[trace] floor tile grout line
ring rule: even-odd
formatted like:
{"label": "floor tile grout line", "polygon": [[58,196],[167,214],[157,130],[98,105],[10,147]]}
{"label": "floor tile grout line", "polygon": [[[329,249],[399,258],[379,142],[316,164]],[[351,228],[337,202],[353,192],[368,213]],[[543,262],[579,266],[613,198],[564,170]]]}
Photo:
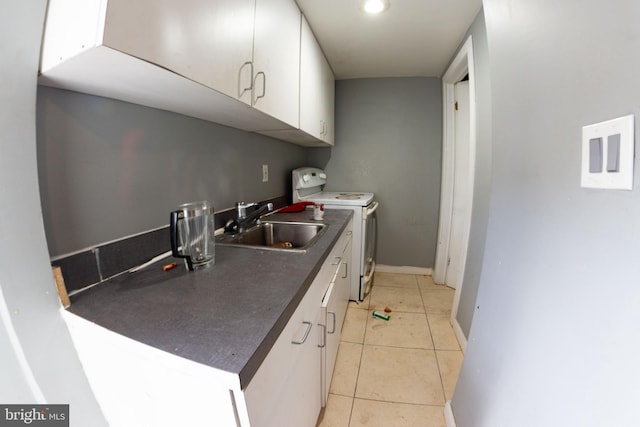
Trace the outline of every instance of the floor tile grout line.
{"label": "floor tile grout line", "polygon": [[429,328],[429,332],[434,349],[434,355],[436,360],[436,364],[440,380],[441,388],[442,392],[442,396],[446,403],[447,398],[442,371],[440,365],[440,361],[437,354],[436,345],[435,341],[433,337],[433,331],[431,325],[429,321],[426,305],[424,302],[424,292],[419,286],[419,290],[425,311],[425,315],[427,318],[427,324]]}
{"label": "floor tile grout line", "polygon": [[[408,405],[417,406],[427,406],[431,407],[444,408],[446,402],[442,404],[433,404],[406,402],[398,401],[384,400],[367,398],[359,397],[355,397],[352,399],[357,400],[361,400],[373,402],[387,403],[396,404]],[[346,397],[348,396],[343,396]]]}
{"label": "floor tile grout line", "polygon": [[424,297],[422,289],[419,288],[420,296],[423,303],[423,306],[425,311],[425,315],[427,323],[429,330],[430,337],[434,350],[436,349],[436,345],[435,341],[433,337],[433,330],[430,323],[428,313],[424,304]]}
{"label": "floor tile grout line", "polygon": [[330,392],[329,395],[339,396],[353,399],[356,397],[352,396],[351,396],[347,394],[340,393],[334,392]]}
{"label": "floor tile grout line", "polygon": [[437,350],[435,348],[413,347],[406,347],[394,345],[376,344],[372,344],[362,343],[362,345],[370,347],[379,347],[388,348],[399,349],[416,350],[420,350],[433,351]]}
{"label": "floor tile grout line", "polygon": [[357,373],[355,386],[353,391],[353,395],[351,403],[351,407],[349,415],[349,419],[348,426],[352,425],[351,424],[351,419],[353,415],[353,410],[355,403],[356,396],[358,387],[358,383],[360,378],[360,375],[363,369],[363,365],[362,363],[363,359],[364,347],[365,347],[364,342],[366,339],[367,327],[369,320],[368,316],[365,321],[365,333],[364,333],[360,356],[358,367],[358,373]]}
{"label": "floor tile grout line", "polygon": [[440,360],[438,357],[437,351],[435,351],[436,362],[438,369],[443,396],[446,402],[447,399],[446,392],[442,370],[440,366]]}
{"label": "floor tile grout line", "polygon": [[[434,355],[436,360],[436,364],[438,371],[438,373],[440,380],[442,395],[446,403],[446,394],[443,377],[439,359],[438,358],[435,342],[433,338],[433,332],[428,318],[427,311],[425,305],[425,314],[427,318],[427,322],[432,342],[434,349]],[[422,289],[419,289],[422,301],[424,307],[424,294]]]}
{"label": "floor tile grout line", "polygon": [[[441,311],[431,312],[426,312],[426,310],[423,305],[423,311],[410,311],[398,309],[392,309],[392,313],[399,313],[420,314],[425,314],[439,315],[437,314],[444,315],[450,315],[450,313],[446,313],[444,310],[440,312]],[[372,310],[371,308],[367,309],[365,309],[357,307],[348,307],[356,310],[360,310],[365,311]]]}

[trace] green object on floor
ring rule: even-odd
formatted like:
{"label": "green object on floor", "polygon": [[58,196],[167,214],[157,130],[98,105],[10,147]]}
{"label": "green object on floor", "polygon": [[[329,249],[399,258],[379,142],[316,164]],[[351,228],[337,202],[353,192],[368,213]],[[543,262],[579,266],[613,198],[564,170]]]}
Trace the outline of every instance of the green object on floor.
{"label": "green object on floor", "polygon": [[390,315],[385,314],[377,311],[373,311],[373,317],[376,317],[380,319],[388,321],[390,319]]}

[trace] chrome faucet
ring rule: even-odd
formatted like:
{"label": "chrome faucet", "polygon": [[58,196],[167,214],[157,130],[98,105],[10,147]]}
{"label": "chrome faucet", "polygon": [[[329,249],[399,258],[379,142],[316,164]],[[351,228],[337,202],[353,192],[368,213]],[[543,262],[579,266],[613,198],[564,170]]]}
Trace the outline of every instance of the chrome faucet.
{"label": "chrome faucet", "polygon": [[246,209],[254,206],[258,206],[258,203],[237,202],[236,204],[237,218],[229,220],[225,226],[225,232],[230,233],[236,233],[241,232],[253,225],[258,223],[261,217],[266,212],[273,210],[273,203],[266,203],[251,213],[247,215]]}
{"label": "chrome faucet", "polygon": [[247,203],[243,201],[239,202],[236,202],[237,219],[240,220],[245,219],[247,215],[246,214],[246,210],[249,208],[257,205],[257,203]]}

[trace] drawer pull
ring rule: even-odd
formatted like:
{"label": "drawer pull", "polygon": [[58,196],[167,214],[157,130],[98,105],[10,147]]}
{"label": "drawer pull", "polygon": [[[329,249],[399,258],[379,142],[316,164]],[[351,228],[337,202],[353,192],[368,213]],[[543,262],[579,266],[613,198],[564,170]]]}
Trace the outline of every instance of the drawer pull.
{"label": "drawer pull", "polygon": [[342,257],[335,257],[334,263],[331,264],[333,265],[339,265],[342,260]]}
{"label": "drawer pull", "polygon": [[313,323],[306,321],[301,322],[306,325],[307,325],[307,328],[301,341],[296,341],[292,340],[291,343],[294,344],[299,345],[304,343],[308,337],[310,331]]}
{"label": "drawer pull", "polygon": [[334,334],[336,331],[336,313],[332,312],[328,312],[328,314],[332,316],[332,330],[327,332],[330,334]]}
{"label": "drawer pull", "polygon": [[326,345],[326,325],[320,324],[317,325],[323,328],[322,338],[323,336],[323,341],[322,345],[318,344],[319,349],[320,348],[324,348]]}

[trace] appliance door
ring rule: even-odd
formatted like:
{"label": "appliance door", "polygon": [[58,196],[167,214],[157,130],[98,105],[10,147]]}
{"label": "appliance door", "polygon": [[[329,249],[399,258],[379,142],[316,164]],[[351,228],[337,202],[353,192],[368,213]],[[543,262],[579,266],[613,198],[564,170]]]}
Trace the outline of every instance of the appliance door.
{"label": "appliance door", "polygon": [[361,296],[362,299],[369,293],[375,268],[375,264],[377,224],[377,218],[376,211],[379,205],[377,201],[373,201],[369,206],[363,208],[363,215],[362,252],[361,275],[361,292],[365,291]]}

